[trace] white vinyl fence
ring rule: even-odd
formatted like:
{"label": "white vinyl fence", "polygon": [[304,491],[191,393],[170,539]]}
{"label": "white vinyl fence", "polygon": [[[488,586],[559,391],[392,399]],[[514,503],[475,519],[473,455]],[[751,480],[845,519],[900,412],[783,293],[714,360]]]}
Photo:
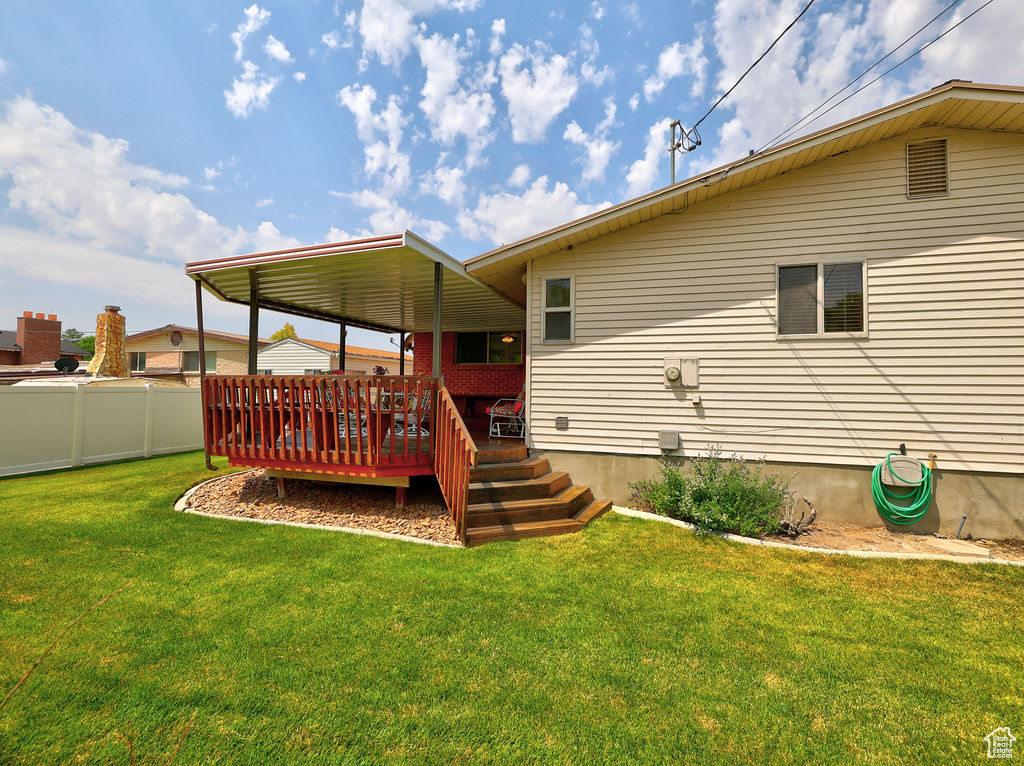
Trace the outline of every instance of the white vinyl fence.
{"label": "white vinyl fence", "polygon": [[194,388],[157,386],[79,385],[21,385],[0,387],[0,476],[200,449],[203,445],[200,389]]}

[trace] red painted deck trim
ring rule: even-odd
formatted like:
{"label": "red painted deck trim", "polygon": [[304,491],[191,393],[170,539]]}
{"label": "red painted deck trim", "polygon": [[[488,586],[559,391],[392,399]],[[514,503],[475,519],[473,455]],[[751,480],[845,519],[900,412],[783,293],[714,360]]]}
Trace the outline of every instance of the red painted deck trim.
{"label": "red painted deck trim", "polygon": [[433,465],[381,466],[383,467],[363,466],[325,465],[301,461],[284,461],[267,459],[240,457],[228,457],[228,464],[237,467],[263,468],[329,475],[339,475],[375,478],[406,476],[434,475]]}

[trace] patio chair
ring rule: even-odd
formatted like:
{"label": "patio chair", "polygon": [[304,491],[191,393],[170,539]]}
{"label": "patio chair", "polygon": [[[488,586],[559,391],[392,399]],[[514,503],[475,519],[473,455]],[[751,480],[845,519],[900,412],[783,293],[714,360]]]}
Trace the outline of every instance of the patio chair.
{"label": "patio chair", "polygon": [[[406,400],[407,406],[404,412],[399,412],[394,415],[393,426],[395,437],[401,437],[407,434],[411,437],[419,436],[424,437],[430,437],[428,425],[432,397],[432,393],[424,393],[420,402],[421,406],[420,414],[416,412],[418,400],[414,394],[410,394]],[[420,421],[421,414],[424,422]]]}
{"label": "patio chair", "polygon": [[501,398],[485,410],[490,417],[489,436],[500,438],[523,438],[525,431],[524,409],[525,405],[525,385],[516,398]]}

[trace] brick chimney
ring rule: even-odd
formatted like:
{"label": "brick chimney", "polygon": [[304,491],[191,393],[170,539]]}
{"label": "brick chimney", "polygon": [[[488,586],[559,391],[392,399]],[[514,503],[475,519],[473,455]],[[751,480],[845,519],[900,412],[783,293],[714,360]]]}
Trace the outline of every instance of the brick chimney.
{"label": "brick chimney", "polygon": [[55,361],[60,357],[61,335],[61,323],[55,314],[48,315],[27,311],[17,320],[16,343],[21,349],[20,364],[29,364]]}
{"label": "brick chimney", "polygon": [[129,377],[128,364],[124,349],[126,333],[124,316],[119,314],[120,306],[106,306],[105,311],[97,316],[95,343],[95,355],[88,365],[87,373],[95,377],[106,377],[125,378]]}

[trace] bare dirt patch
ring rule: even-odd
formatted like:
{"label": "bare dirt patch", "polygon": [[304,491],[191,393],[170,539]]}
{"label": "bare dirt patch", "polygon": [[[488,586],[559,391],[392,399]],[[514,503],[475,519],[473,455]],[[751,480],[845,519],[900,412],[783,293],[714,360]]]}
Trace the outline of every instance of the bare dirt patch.
{"label": "bare dirt patch", "polygon": [[[773,535],[766,539],[809,547],[844,550],[944,554],[950,553],[939,541],[947,539],[936,535],[915,534],[911,532],[893,531],[883,527],[869,527],[843,522],[826,522],[816,521],[809,531],[794,539],[784,535]],[[1024,540],[983,540],[973,539],[965,541],[988,549],[991,558],[1024,561]]]}
{"label": "bare dirt patch", "polygon": [[374,530],[452,544],[459,544],[450,515],[436,486],[432,487],[426,482],[415,483],[409,489],[405,509],[396,509],[394,488],[287,479],[287,496],[284,500],[278,499],[275,483],[267,479],[261,468],[221,477],[198,488],[187,501],[185,509],[225,516]]}

